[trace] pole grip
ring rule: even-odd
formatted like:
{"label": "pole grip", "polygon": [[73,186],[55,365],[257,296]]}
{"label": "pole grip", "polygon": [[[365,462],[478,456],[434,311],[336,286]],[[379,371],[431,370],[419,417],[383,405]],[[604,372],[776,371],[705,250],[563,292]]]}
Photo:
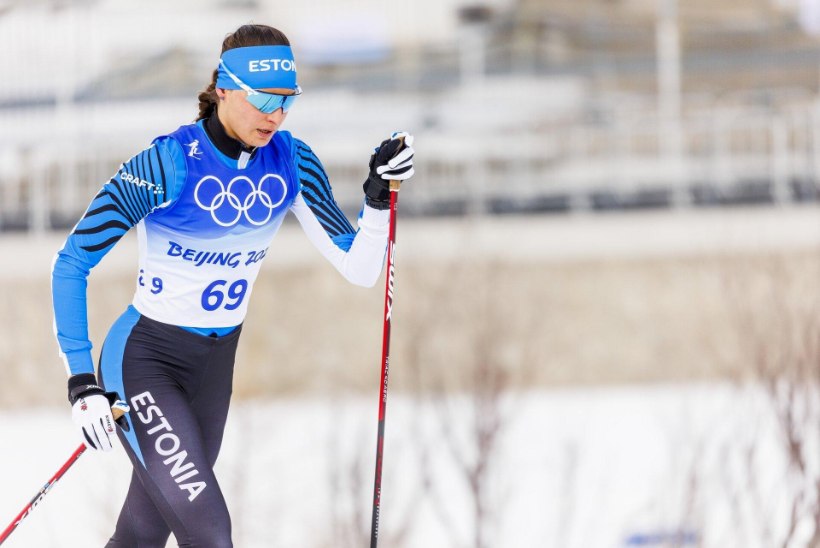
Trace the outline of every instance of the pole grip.
{"label": "pole grip", "polygon": [[[397,180],[389,180],[389,192],[398,192],[400,189],[401,181]],[[396,153],[397,156],[403,148],[404,142],[404,136],[402,136],[397,138],[401,143],[397,152]]]}

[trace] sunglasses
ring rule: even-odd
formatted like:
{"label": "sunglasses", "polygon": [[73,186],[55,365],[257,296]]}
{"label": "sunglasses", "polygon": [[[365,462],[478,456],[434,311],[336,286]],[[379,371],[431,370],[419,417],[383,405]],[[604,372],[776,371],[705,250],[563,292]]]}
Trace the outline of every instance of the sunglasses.
{"label": "sunglasses", "polygon": [[285,113],[289,111],[296,99],[302,92],[302,88],[297,85],[293,95],[284,95],[267,93],[255,90],[251,88],[243,82],[227,68],[224,62],[220,61],[221,66],[229,77],[243,90],[247,92],[247,101],[264,114],[269,114],[274,112],[281,107]]}

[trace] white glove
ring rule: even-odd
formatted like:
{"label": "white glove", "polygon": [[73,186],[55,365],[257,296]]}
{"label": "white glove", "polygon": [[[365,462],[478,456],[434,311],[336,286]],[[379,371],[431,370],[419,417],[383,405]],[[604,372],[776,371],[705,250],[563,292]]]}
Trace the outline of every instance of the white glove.
{"label": "white glove", "polygon": [[101,393],[93,393],[78,398],[72,406],[72,417],[76,425],[81,429],[85,445],[89,448],[107,451],[112,450],[112,443],[111,438],[116,435],[115,423],[108,398]]}

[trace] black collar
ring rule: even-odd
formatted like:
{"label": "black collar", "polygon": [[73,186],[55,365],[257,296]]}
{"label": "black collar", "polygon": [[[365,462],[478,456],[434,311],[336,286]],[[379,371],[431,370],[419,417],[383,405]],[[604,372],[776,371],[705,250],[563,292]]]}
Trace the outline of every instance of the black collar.
{"label": "black collar", "polygon": [[255,147],[250,147],[231,137],[227,134],[223,125],[219,119],[215,109],[209,118],[205,121],[204,126],[207,135],[220,152],[233,159],[238,160],[242,151],[247,152],[253,155],[256,149]]}

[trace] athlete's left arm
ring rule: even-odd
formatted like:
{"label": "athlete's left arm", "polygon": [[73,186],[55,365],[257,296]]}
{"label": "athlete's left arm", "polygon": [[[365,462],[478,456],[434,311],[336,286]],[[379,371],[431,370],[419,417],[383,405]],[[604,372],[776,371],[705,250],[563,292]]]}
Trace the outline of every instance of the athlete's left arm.
{"label": "athlete's left arm", "polygon": [[376,282],[383,268],[388,237],[390,210],[380,210],[364,205],[358,219],[358,230],[355,230],[335,201],[327,175],[317,156],[305,143],[293,138],[293,154],[301,188],[291,208],[311,242],[339,271],[350,283],[371,288]]}

